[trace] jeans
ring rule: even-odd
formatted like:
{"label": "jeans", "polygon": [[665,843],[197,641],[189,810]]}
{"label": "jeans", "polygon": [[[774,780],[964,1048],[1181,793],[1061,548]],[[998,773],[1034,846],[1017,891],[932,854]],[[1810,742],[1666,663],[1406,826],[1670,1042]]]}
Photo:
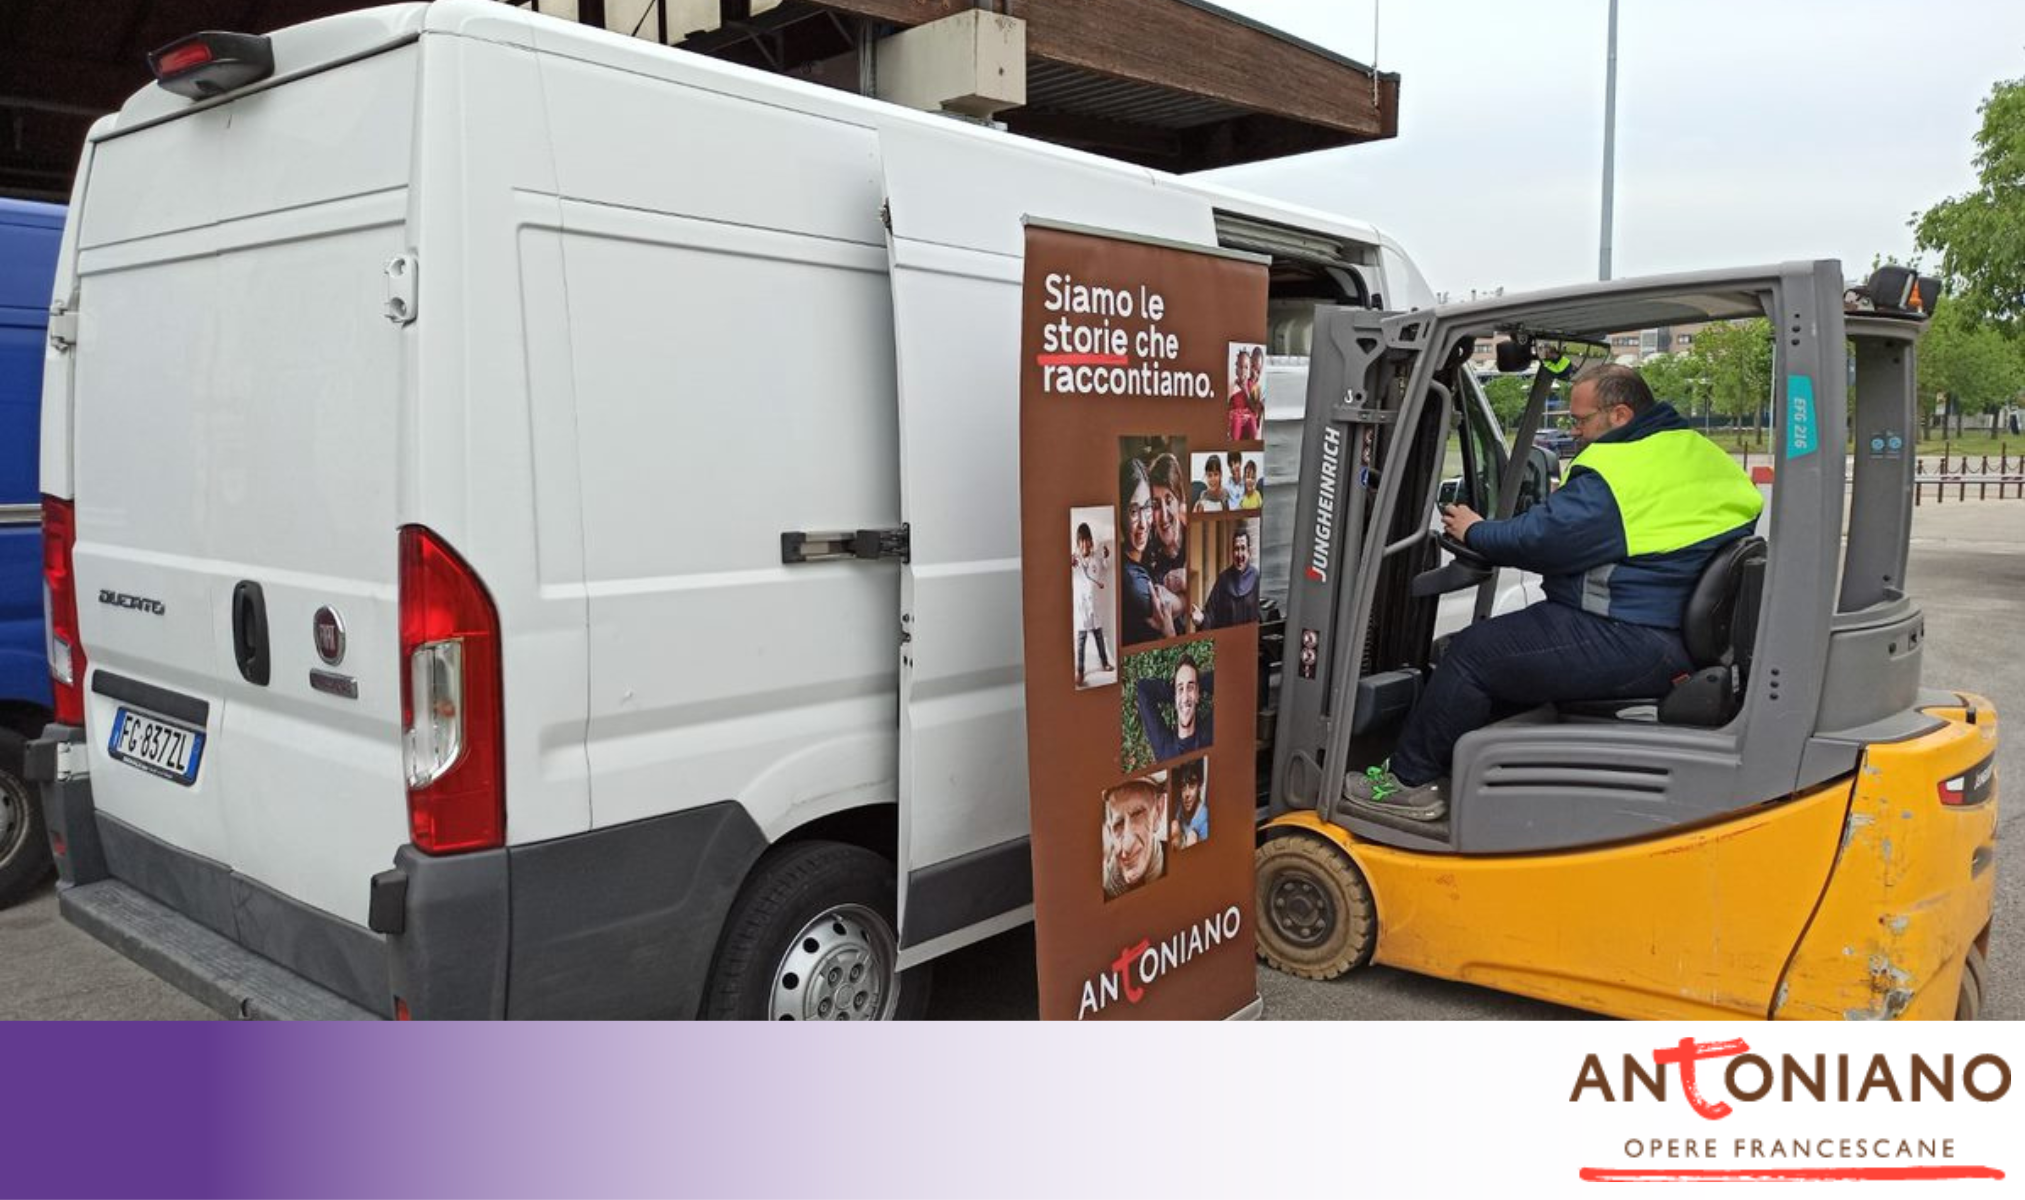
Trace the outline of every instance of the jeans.
{"label": "jeans", "polygon": [[1416,786],[1449,776],[1454,745],[1468,732],[1540,704],[1563,700],[1622,699],[1665,696],[1677,678],[1693,669],[1678,630],[1641,626],[1590,614],[1560,603],[1544,602],[1476,624],[1457,634],[1410,714],[1391,760],[1391,770],[1404,785]]}
{"label": "jeans", "polygon": [[1102,670],[1110,670],[1103,629],[1079,629],[1077,641],[1077,670],[1079,677],[1084,673],[1086,645],[1089,638],[1095,638]]}

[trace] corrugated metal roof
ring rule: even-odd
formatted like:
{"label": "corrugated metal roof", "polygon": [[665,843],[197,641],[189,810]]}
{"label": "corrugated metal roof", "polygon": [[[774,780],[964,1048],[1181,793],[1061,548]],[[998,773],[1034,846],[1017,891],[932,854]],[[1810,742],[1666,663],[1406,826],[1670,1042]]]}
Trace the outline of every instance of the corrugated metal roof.
{"label": "corrugated metal roof", "polygon": [[1029,57],[1027,71],[1027,108],[1031,110],[1062,112],[1165,129],[1189,129],[1248,115],[1250,110],[1144,83],[1108,77],[1055,62]]}

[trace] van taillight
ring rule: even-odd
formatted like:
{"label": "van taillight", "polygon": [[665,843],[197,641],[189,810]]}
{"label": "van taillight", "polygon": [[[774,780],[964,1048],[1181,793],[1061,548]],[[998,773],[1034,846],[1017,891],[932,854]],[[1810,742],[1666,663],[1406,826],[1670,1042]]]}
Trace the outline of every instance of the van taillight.
{"label": "van taillight", "polygon": [[177,40],[149,55],[149,65],[161,88],[201,101],[269,78],[275,70],[271,41],[265,36],[209,30]]}
{"label": "van taillight", "polygon": [[77,598],[74,570],[75,520],[73,503],[45,495],[42,499],[44,597],[48,658],[54,693],[55,718],[58,723],[77,726],[84,724],[84,701],[83,684],[87,669],[85,652],[79,636]]}
{"label": "van taillight", "polygon": [[424,853],[441,854],[499,847],[504,838],[503,696],[499,624],[496,610],[477,574],[444,542],[424,526],[406,526],[400,534],[399,597],[404,760],[412,841]]}

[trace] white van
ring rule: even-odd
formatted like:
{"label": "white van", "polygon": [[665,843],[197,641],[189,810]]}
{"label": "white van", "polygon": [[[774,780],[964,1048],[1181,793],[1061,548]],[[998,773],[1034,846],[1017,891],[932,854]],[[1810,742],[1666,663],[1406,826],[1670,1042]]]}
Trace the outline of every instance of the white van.
{"label": "white van", "polygon": [[1031,918],[1015,456],[1022,215],[1274,254],[1276,314],[1324,299],[1401,308],[1428,303],[1426,287],[1402,253],[1371,228],[475,0],[442,0],[339,15],[259,38],[199,36],[157,55],[154,85],[92,129],[63,242],[41,433],[58,721],[35,747],[71,919],[231,1014],[387,1017],[889,1017],[918,1009],[928,961]]}

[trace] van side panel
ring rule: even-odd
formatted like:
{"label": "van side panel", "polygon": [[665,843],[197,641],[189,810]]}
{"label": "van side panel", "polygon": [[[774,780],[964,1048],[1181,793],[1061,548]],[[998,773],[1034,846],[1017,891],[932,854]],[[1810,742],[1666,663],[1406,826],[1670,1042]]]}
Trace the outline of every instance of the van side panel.
{"label": "van side panel", "polygon": [[896,800],[895,713],[899,649],[897,565],[886,563],[782,564],[782,531],[896,527],[899,516],[892,324],[878,220],[876,142],[868,129],[545,55],[543,84],[555,126],[584,136],[558,139],[565,274],[582,465],[585,568],[591,601],[589,747],[598,827],[730,799],[743,805],[768,838],[838,809]]}
{"label": "van side panel", "polygon": [[902,868],[910,885],[901,905],[902,941],[910,949],[941,938],[973,938],[994,913],[949,905],[940,911],[914,905],[915,896],[937,896],[938,866],[969,874],[957,893],[1014,899],[1010,869],[1026,867],[1027,852],[1018,842],[1030,829],[1020,596],[1019,359],[1025,220],[1039,218],[1213,247],[1216,229],[1208,204],[1186,192],[1156,189],[1148,172],[1010,140],[995,144],[951,123],[935,128],[887,128],[881,134],[882,163],[892,222],[891,248],[903,445],[903,510],[913,532],[913,555],[904,575],[903,604],[912,634],[901,690]]}
{"label": "van side panel", "polygon": [[[505,708],[507,842],[518,846],[583,831],[590,825],[591,789],[584,746],[587,677],[581,493],[555,167],[541,61],[526,48],[498,41],[424,33],[420,135],[413,202],[419,264],[419,308],[405,370],[413,392],[401,505],[404,520],[426,525],[449,541],[483,580],[501,620]],[[500,6],[512,19],[484,24],[498,38],[527,38],[527,19]]]}

